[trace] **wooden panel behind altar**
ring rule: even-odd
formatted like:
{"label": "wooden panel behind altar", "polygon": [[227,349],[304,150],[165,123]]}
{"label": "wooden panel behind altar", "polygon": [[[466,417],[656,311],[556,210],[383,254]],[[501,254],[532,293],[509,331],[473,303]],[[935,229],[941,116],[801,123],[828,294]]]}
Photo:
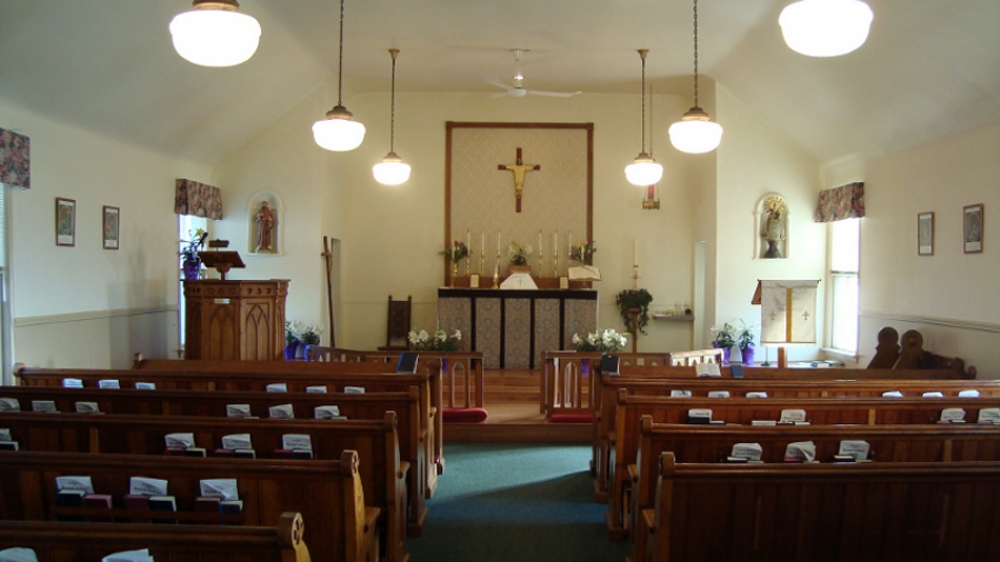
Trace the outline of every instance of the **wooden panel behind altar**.
{"label": "wooden panel behind altar", "polygon": [[[578,244],[592,239],[593,123],[489,123],[447,122],[445,226],[444,241],[460,240],[469,244],[472,252],[469,272],[491,278],[497,259],[497,234],[500,229],[500,274],[504,276],[508,262],[507,247],[511,241],[532,246],[534,252],[529,261],[533,276],[554,277],[566,275],[569,231],[573,231],[573,243]],[[526,172],[523,178],[521,213],[516,212],[515,174],[499,167],[515,164],[518,147],[522,150],[523,165],[538,165],[539,169]],[[553,263],[553,233],[558,230],[558,265]],[[543,260],[540,268],[538,259],[540,230]],[[467,265],[464,261],[459,269],[459,276],[466,276]],[[486,252],[481,272],[480,257],[483,253],[484,239]],[[445,265],[447,283],[451,274]]]}

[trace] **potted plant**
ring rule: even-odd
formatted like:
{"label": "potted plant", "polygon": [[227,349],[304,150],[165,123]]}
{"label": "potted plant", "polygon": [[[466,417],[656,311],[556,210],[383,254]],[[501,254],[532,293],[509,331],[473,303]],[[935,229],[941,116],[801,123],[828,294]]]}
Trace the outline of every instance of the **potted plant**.
{"label": "potted plant", "polygon": [[741,326],[736,336],[736,343],[740,350],[742,363],[746,365],[752,364],[754,360],[754,351],[755,325],[751,324],[746,324],[742,319],[740,322]]}
{"label": "potted plant", "polygon": [[180,240],[183,245],[179,253],[182,261],[182,267],[184,278],[189,280],[198,279],[201,266],[201,261],[198,254],[204,246],[208,233],[203,229],[198,228],[192,235],[189,230],[190,240]]}
{"label": "potted plant", "polygon": [[[649,322],[648,308],[653,299],[652,295],[645,289],[629,289],[621,291],[616,298],[616,303],[625,326],[628,327],[633,334],[637,332],[646,334],[645,328]],[[636,312],[636,325],[633,327],[633,312]]]}
{"label": "potted plant", "polygon": [[510,255],[510,261],[509,272],[530,272],[530,266],[528,266],[528,258],[533,252],[532,246],[528,245],[524,246],[516,242],[512,241],[508,247],[508,255]]}
{"label": "potted plant", "polygon": [[451,286],[454,286],[455,279],[459,276],[458,269],[460,260],[469,256],[470,252],[467,246],[462,241],[455,240],[452,244],[448,246],[438,254],[445,256],[446,261],[451,262]]}
{"label": "potted plant", "polygon": [[408,334],[408,338],[410,349],[428,351],[458,351],[461,338],[461,333],[459,329],[450,335],[443,329],[437,329],[433,335],[429,334],[425,329],[418,332],[412,329]]}
{"label": "potted plant", "polygon": [[573,335],[572,342],[576,345],[577,351],[587,352],[615,353],[624,350],[627,343],[627,337],[619,333],[613,329],[606,329],[602,332],[600,331],[589,333],[582,337],[578,334]]}
{"label": "potted plant", "polygon": [[720,328],[712,327],[711,331],[715,333],[715,338],[712,343],[713,347],[723,349],[723,364],[728,364],[732,347],[736,346],[736,329],[731,323],[727,322]]}

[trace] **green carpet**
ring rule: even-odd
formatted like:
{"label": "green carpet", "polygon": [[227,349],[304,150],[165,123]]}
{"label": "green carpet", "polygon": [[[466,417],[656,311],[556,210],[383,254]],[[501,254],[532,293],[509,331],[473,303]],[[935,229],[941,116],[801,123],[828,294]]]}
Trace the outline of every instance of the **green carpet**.
{"label": "green carpet", "polygon": [[595,503],[591,477],[587,469],[590,458],[590,447],[585,445],[514,444],[506,443],[456,443],[445,446],[446,472],[440,477],[435,497],[428,502],[429,515],[422,537],[407,539],[412,562],[511,562],[622,562],[626,556],[627,542],[613,542],[608,539],[603,517],[607,506]]}

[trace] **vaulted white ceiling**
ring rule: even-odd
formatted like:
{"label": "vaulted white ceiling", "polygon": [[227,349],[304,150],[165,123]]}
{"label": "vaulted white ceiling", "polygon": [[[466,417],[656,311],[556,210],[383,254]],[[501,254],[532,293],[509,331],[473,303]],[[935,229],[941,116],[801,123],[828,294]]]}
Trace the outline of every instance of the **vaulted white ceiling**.
{"label": "vaulted white ceiling", "polygon": [[[325,80],[336,79],[338,0],[240,0],[241,11],[257,18],[264,29],[259,50],[250,61],[234,68],[213,69],[194,66],[174,54],[167,27],[172,16],[190,8],[191,0],[0,0],[0,99],[129,142],[213,164],[250,139]],[[835,59],[814,59],[795,54],[783,44],[776,18],[788,0],[701,0],[699,4],[699,68],[823,163],[853,154],[875,155],[1000,119],[1000,3],[996,0],[868,0],[876,16],[868,42],[859,51]],[[647,79],[659,93],[671,91],[688,97],[692,70],[692,3],[682,0],[346,0],[344,94],[389,90],[389,46],[401,49],[397,75],[397,92],[481,92],[484,97],[499,91],[484,78],[508,80],[513,71],[512,48],[531,49],[521,60],[527,88],[607,93],[638,92],[638,48],[648,48]]]}

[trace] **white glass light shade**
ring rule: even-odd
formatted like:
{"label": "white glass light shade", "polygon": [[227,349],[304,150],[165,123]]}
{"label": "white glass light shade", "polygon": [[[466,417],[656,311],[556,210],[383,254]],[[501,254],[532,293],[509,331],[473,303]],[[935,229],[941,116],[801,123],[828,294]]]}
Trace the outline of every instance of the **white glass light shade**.
{"label": "white glass light shade", "polygon": [[625,172],[627,179],[631,184],[644,187],[659,182],[663,174],[663,167],[645,152],[641,152],[632,163],[625,167]]}
{"label": "white glass light shade", "polygon": [[673,123],[669,128],[669,134],[672,145],[683,153],[698,154],[709,152],[716,149],[720,145],[723,129],[721,125],[710,120],[707,114],[698,107],[694,107],[683,116],[681,121]]}
{"label": "white glass light shade", "polygon": [[315,122],[312,128],[315,142],[320,146],[325,149],[337,152],[345,152],[355,149],[362,143],[366,130],[363,124],[353,119],[353,115],[339,104],[326,114],[326,119]]}
{"label": "white glass light shade", "polygon": [[238,65],[252,57],[258,47],[261,33],[261,27],[255,18],[232,10],[200,7],[196,6],[194,10],[182,13],[174,17],[169,26],[174,48],[181,57],[195,64],[212,67],[224,67]]}
{"label": "white glass light shade", "polygon": [[411,170],[411,166],[403,162],[401,158],[394,152],[389,152],[381,161],[373,166],[373,174],[377,182],[386,185],[399,185],[407,181],[410,175]]}
{"label": "white glass light shade", "polygon": [[791,49],[804,55],[816,57],[832,57],[847,54],[858,48],[866,41],[873,18],[873,11],[865,2],[858,0],[801,0],[785,7],[778,18],[785,41]]}

